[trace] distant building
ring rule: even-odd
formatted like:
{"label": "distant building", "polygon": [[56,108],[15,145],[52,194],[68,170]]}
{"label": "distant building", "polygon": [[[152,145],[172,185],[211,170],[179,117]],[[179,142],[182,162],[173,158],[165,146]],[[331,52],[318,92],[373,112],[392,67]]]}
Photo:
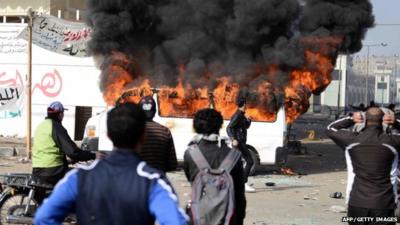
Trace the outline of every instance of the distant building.
{"label": "distant building", "polygon": [[395,94],[396,85],[393,71],[394,70],[387,65],[387,61],[379,61],[376,63],[376,67],[373,73],[376,78],[375,81],[375,93],[374,100],[376,103],[383,104],[387,104],[391,103],[395,101]]}
{"label": "distant building", "polygon": [[48,14],[64,19],[69,20],[82,20],[86,7],[84,0],[2,0],[0,6],[0,22],[7,23],[26,23],[26,16],[29,9],[30,8],[37,13]]}
{"label": "distant building", "polygon": [[400,78],[397,78],[396,81],[396,102],[394,103],[399,104],[400,104]]}
{"label": "distant building", "polygon": [[348,91],[346,88],[347,84],[349,67],[350,67],[348,56],[344,55],[340,55],[337,59],[335,68],[332,74],[332,80],[329,86],[319,95],[313,95],[310,100],[310,106],[309,113],[322,113],[335,114],[339,104],[339,109],[343,110],[346,105],[347,101],[346,96]]}
{"label": "distant building", "polygon": [[[332,83],[319,96],[313,95],[310,100],[310,106],[309,113],[322,113],[334,115],[337,114],[338,105],[341,114],[351,108],[351,106],[358,106],[361,104],[368,105],[370,101],[374,101],[379,104],[400,103],[400,76],[399,71],[400,59],[399,55],[387,56],[379,56],[371,55],[368,61],[366,57],[354,56],[346,56],[340,55],[337,60],[335,69],[332,73]],[[339,85],[340,87],[340,96],[339,93]],[[367,64],[368,66],[368,74],[367,71]]]}

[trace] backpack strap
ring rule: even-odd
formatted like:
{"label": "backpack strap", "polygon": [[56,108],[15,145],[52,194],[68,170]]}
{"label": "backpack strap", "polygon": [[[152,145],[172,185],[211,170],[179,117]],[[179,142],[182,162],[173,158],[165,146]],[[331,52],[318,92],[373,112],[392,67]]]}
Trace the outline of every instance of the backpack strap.
{"label": "backpack strap", "polygon": [[189,146],[189,153],[199,170],[208,169],[210,169],[209,163],[207,161],[204,156],[201,152],[198,145],[197,144],[193,144]]}
{"label": "backpack strap", "polygon": [[228,154],[223,161],[219,167],[220,170],[224,170],[229,173],[230,173],[233,168],[236,164],[236,163],[241,157],[241,153],[237,150],[233,149],[231,150],[230,150]]}

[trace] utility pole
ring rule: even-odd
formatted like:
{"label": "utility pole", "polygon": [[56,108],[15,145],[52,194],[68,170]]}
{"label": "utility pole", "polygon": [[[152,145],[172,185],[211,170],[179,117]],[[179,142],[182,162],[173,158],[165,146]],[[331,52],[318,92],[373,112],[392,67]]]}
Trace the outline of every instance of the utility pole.
{"label": "utility pole", "polygon": [[342,57],[344,56],[340,55],[339,54],[338,60],[339,58],[339,62],[338,79],[338,95],[337,108],[337,112],[336,119],[338,119],[340,114],[340,106],[341,94],[341,90],[342,74]]}
{"label": "utility pole", "polygon": [[370,51],[370,47],[386,47],[388,44],[384,42],[383,42],[379,44],[375,44],[365,45],[363,46],[367,47],[367,61],[366,76],[366,80],[365,85],[366,83],[365,90],[365,103],[368,104],[369,104],[368,86],[369,80],[368,82],[369,76],[369,63]]}
{"label": "utility pole", "polygon": [[26,144],[27,158],[31,160],[32,150],[32,138],[31,140],[32,132],[32,87],[31,89],[32,83],[32,37],[33,19],[34,13],[31,8],[28,11],[28,65],[26,81],[26,87],[25,89],[27,98],[26,105],[27,127]]}

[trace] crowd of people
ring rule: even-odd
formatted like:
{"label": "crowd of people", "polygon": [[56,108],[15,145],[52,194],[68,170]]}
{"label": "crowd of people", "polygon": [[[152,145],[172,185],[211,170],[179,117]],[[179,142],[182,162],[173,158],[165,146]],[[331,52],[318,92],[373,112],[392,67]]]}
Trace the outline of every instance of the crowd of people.
{"label": "crowd of people", "polygon": [[[60,102],[53,102],[47,109],[47,117],[35,130],[32,157],[32,174],[45,183],[56,185],[51,195],[39,192],[35,197],[38,203],[42,203],[35,216],[35,224],[61,224],[68,214],[74,213],[79,224],[152,224],[156,221],[161,225],[183,224],[206,225],[243,225],[246,209],[245,191],[254,192],[246,183],[253,163],[246,147],[247,131],[252,121],[246,117],[246,99],[240,97],[237,101],[238,108],[227,127],[228,137],[221,137],[219,133],[223,123],[222,114],[213,109],[203,109],[194,114],[193,127],[196,134],[188,145],[184,158],[183,169],[188,180],[192,185],[192,201],[186,212],[180,208],[177,196],[165,173],[178,169],[174,143],[170,130],[153,120],[156,112],[156,103],[152,97],[142,97],[140,104],[126,103],[117,104],[107,115],[107,132],[115,148],[110,154],[93,153],[79,149],[69,136],[62,124],[65,109]],[[367,107],[361,105],[351,114],[330,124],[327,130],[328,136],[345,151],[348,172],[347,193],[348,217],[394,217],[397,206],[397,176],[400,145],[400,120],[396,119],[392,104],[386,110],[371,104]],[[69,170],[67,158],[73,162],[97,159],[88,167]],[[352,221],[348,224],[369,224]],[[389,221],[378,224],[395,224]]]}
{"label": "crowd of people", "polygon": [[[107,114],[107,129],[108,135],[114,146],[113,151],[109,154],[99,152],[95,154],[78,148],[62,125],[65,109],[61,102],[53,102],[47,109],[47,118],[35,129],[32,157],[33,175],[45,183],[56,185],[51,195],[47,197],[45,192],[35,195],[35,201],[42,203],[35,215],[35,224],[61,224],[69,214],[74,213],[79,224],[152,224],[156,221],[161,225],[175,225],[191,223],[197,225],[229,224],[242,225],[245,217],[246,205],[245,191],[254,192],[254,189],[246,184],[253,163],[246,147],[247,131],[252,121],[245,116],[246,101],[243,97],[237,100],[238,109],[227,128],[228,137],[221,137],[219,133],[223,123],[222,114],[213,109],[203,109],[194,114],[193,125],[196,135],[190,143],[184,157],[184,171],[188,180],[199,195],[193,194],[191,203],[186,212],[180,208],[177,196],[165,173],[177,169],[177,161],[173,139],[169,129],[153,120],[156,112],[156,102],[151,96],[141,98],[139,104],[127,103],[119,103]],[[77,168],[69,171],[69,163],[95,160],[90,166]]]}

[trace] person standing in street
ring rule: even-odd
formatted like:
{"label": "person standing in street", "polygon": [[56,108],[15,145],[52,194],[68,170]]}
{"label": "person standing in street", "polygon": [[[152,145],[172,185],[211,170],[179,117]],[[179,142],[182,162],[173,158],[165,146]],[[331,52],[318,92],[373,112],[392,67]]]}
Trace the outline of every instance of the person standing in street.
{"label": "person standing in street", "polygon": [[140,104],[146,115],[146,128],[142,150],[138,153],[145,162],[146,162],[151,166],[165,172],[173,171],[177,169],[177,160],[173,138],[170,130],[166,127],[154,121],[153,119],[156,113],[156,104],[154,99],[150,96],[145,96],[140,100]]}
{"label": "person standing in street", "polygon": [[[218,170],[231,154],[237,154],[237,158],[236,161],[229,158],[230,165],[226,166],[232,170],[225,170],[230,173],[230,176],[233,182],[234,197],[233,214],[230,221],[230,225],[243,225],[246,212],[246,202],[244,186],[245,180],[244,172],[242,162],[240,159],[241,155],[239,151],[235,149],[231,149],[228,145],[229,139],[220,136],[219,133],[223,123],[222,115],[214,109],[204,109],[197,112],[194,117],[193,124],[193,128],[197,134],[189,144],[189,149],[185,151],[184,158],[184,168],[185,174],[188,180],[192,185],[192,198],[194,198],[195,193],[193,185],[196,185],[196,179],[202,170],[198,168],[202,166],[201,165],[199,158],[193,157],[191,147],[195,146],[202,156],[201,158],[205,160],[205,164],[208,164],[209,169]],[[213,192],[211,187],[209,190],[205,190],[202,193],[206,196],[200,196],[206,198],[208,209],[203,209],[203,210],[211,213],[207,215],[196,215],[209,220],[216,217],[223,220],[224,215],[223,214],[229,211],[229,207],[217,210],[226,205],[222,204],[214,204],[224,196],[214,196],[215,192]],[[206,195],[209,194],[208,198],[215,197],[214,202],[209,202]],[[197,211],[195,210],[198,214],[202,213],[201,210]],[[209,191],[212,193],[207,193]]]}
{"label": "person standing in street", "polygon": [[[385,114],[379,107],[371,107],[366,111],[364,119],[362,112],[355,112],[352,117],[346,117],[338,120],[329,125],[327,129],[328,136],[339,146],[345,151],[348,174],[346,201],[348,205],[348,217],[393,217],[396,205],[397,185],[397,173],[398,159],[400,147],[400,135],[388,134],[383,130],[383,125],[394,125],[396,128],[400,126],[395,119],[393,113]],[[364,122],[365,119],[366,124],[365,128],[359,132],[353,132],[346,130],[355,124]],[[395,224],[395,222],[382,222],[378,223],[374,221],[370,223],[349,222],[349,224]]]}
{"label": "person standing in street", "polygon": [[36,212],[34,224],[39,225],[60,225],[68,214],[76,213],[77,224],[86,225],[120,225],[124,224],[151,225],[157,220],[160,225],[184,225],[187,221],[187,217],[183,210],[179,207],[178,198],[173,188],[163,172],[146,165],[140,158],[137,153],[143,142],[145,127],[145,113],[138,104],[124,103],[114,108],[108,113],[107,120],[108,135],[114,146],[113,151],[102,160],[98,160],[88,167],[72,170],[59,182],[50,196]]}
{"label": "person standing in street", "polygon": [[245,178],[246,183],[245,188],[246,192],[255,192],[255,189],[247,184],[248,177],[254,164],[250,151],[246,146],[247,138],[247,130],[251,124],[251,120],[245,116],[246,106],[246,99],[243,97],[238,97],[237,104],[238,108],[232,117],[227,127],[227,135],[231,138],[232,142],[232,146],[237,147],[241,152],[245,162],[244,168]]}

